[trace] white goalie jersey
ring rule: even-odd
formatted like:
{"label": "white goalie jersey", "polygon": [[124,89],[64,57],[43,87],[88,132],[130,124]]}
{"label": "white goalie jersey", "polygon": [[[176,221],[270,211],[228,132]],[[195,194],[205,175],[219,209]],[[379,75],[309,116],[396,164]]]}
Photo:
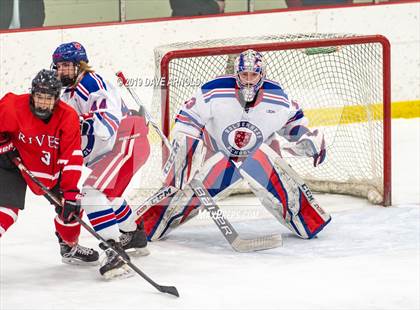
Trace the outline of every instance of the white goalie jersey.
{"label": "white goalie jersey", "polygon": [[281,87],[276,82],[265,80],[258,94],[254,104],[247,109],[242,106],[240,102],[235,76],[223,76],[208,82],[199,89],[195,96],[186,102],[176,117],[173,137],[179,132],[202,138],[207,146],[214,151],[221,151],[230,157],[246,157],[257,149],[264,142],[269,142],[276,132],[290,141],[297,141],[299,134],[293,129],[306,126],[308,122],[302,111],[296,103],[292,103]]}

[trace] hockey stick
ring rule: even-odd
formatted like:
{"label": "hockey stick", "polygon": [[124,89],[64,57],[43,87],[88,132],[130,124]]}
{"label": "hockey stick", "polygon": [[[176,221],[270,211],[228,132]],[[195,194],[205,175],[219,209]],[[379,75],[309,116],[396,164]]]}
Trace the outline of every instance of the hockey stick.
{"label": "hockey stick", "polygon": [[143,108],[144,113],[147,120],[154,128],[156,132],[160,137],[165,144],[169,151],[171,148],[171,146],[169,142],[163,134],[156,122],[153,119],[153,118],[147,110],[145,106],[142,102],[138,96],[136,92],[134,92],[132,88],[128,85],[128,82],[121,70],[116,73],[116,76],[120,79],[122,83],[131,95],[138,106]]}
{"label": "hockey stick", "polygon": [[[170,294],[179,297],[179,294],[175,286],[164,286],[160,285],[155,282],[144,273],[135,265],[130,261],[125,258],[116,250],[101,236],[89,226],[80,218],[78,216],[74,215],[75,220],[79,223],[91,234],[97,239],[103,243],[106,247],[112,250],[133,270],[148,282],[155,287],[158,291]],[[13,163],[17,166],[19,170],[27,175],[32,181],[38,185],[51,200],[54,204],[58,206],[62,206],[61,200],[52,192],[30,172],[22,162],[20,158],[16,157],[12,159]]]}
{"label": "hockey stick", "polygon": [[[190,186],[194,193],[200,200],[204,207],[210,214],[212,219],[234,250],[240,252],[246,252],[262,250],[282,246],[282,240],[281,235],[270,235],[258,237],[251,239],[242,239],[231,224],[223,214],[222,210],[219,208],[200,180],[195,178],[190,182]],[[126,87],[129,92],[138,106],[143,108],[146,117],[169,150],[173,149],[172,148],[166,136],[162,132],[136,94],[129,86],[123,73],[120,71],[116,73],[117,77],[121,79],[122,84]],[[147,206],[143,205],[137,210],[143,210],[143,214],[151,205]],[[165,165],[166,170],[171,164],[169,161]],[[160,201],[168,196],[162,195],[159,197],[163,197]],[[163,188],[163,194],[165,194],[165,190]]]}
{"label": "hockey stick", "polygon": [[232,247],[235,250],[239,252],[247,252],[263,250],[282,246],[282,240],[281,235],[274,234],[258,237],[251,239],[245,239],[241,238],[230,222],[226,218],[205,187],[202,182],[195,178],[193,178],[190,183],[191,187],[196,195],[209,213],[211,217]]}

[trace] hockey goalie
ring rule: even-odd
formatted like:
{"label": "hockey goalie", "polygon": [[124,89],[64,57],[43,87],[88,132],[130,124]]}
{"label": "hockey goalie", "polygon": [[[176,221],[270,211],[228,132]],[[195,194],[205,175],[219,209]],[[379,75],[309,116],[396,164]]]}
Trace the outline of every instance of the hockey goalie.
{"label": "hockey goalie", "polygon": [[319,207],[313,207],[295,180],[286,174],[275,163],[280,157],[279,150],[273,147],[274,138],[277,134],[288,140],[287,151],[295,155],[312,157],[314,167],[322,164],[326,157],[324,134],[319,129],[311,130],[308,126],[308,121],[299,105],[288,97],[279,84],[266,78],[266,72],[263,56],[254,50],[246,50],[235,59],[235,74],[216,78],[204,84],[192,98],[186,102],[177,115],[172,133],[173,140],[171,153],[163,169],[165,178],[164,187],[175,188],[175,192],[151,207],[140,217],[139,221],[144,221],[145,229],[149,240],[158,240],[165,236],[172,230],[197,215],[201,208],[200,200],[196,197],[188,183],[194,178],[201,181],[216,201],[228,190],[244,179],[265,208],[282,224],[299,237],[310,239],[317,235],[330,221],[330,215]]}

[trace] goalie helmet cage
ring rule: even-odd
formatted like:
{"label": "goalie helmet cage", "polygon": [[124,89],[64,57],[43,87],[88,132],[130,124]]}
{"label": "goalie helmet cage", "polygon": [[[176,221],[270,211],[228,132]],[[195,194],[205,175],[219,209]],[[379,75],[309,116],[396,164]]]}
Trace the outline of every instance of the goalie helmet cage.
{"label": "goalie helmet cage", "polygon": [[[233,73],[233,61],[238,53],[251,48],[262,53],[266,63],[267,78],[279,83],[291,99],[297,101],[310,121],[309,126],[323,129],[328,146],[326,162],[314,169],[311,158],[290,158],[286,159],[305,180],[313,191],[344,194],[368,198],[373,203],[391,206],[391,160],[390,141],[391,137],[390,86],[390,43],[385,37],[378,35],[363,36],[347,34],[299,34],[288,35],[237,38],[179,43],[162,46],[155,49],[155,74],[160,83],[155,87],[152,110],[155,119],[161,118],[163,132],[168,138],[176,114],[184,102],[191,98],[200,86],[215,77]],[[168,154],[164,146],[159,146],[159,150],[152,151],[153,161],[164,160]],[[158,146],[155,136],[153,145]]]}

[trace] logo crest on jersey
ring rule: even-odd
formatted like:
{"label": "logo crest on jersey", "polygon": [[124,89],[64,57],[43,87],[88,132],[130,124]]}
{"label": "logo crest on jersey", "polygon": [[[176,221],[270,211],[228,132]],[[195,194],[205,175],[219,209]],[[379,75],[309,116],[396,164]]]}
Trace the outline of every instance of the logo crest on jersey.
{"label": "logo crest on jersey", "polygon": [[263,136],[261,131],[258,127],[251,123],[247,121],[241,121],[231,125],[224,129],[222,136],[222,141],[226,148],[232,156],[241,157],[245,157],[254,151],[260,146],[263,141]]}
{"label": "logo crest on jersey", "polygon": [[251,137],[252,134],[249,132],[241,131],[239,130],[235,132],[235,136],[234,140],[237,147],[242,148],[246,146],[250,141]]}

